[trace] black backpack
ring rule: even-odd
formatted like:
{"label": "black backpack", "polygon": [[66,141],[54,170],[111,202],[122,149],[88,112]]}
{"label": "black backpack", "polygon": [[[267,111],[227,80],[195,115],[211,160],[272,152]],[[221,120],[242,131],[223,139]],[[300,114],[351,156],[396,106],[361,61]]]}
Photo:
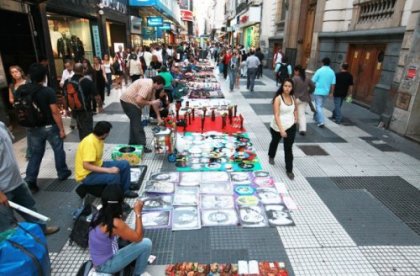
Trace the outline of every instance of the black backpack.
{"label": "black backpack", "polygon": [[83,248],[87,248],[88,246],[88,240],[90,224],[90,220],[88,220],[88,217],[94,217],[89,215],[93,214],[92,213],[92,208],[94,207],[90,204],[86,204],[83,209],[80,213],[75,219],[73,227],[69,236],[69,244],[72,245],[75,243],[79,246]]}
{"label": "black backpack", "polygon": [[286,64],[282,63],[279,70],[278,74],[278,78],[281,83],[283,83],[284,80],[288,78],[289,78],[289,74],[288,69],[289,64]]}
{"label": "black backpack", "polygon": [[15,94],[15,98],[13,106],[16,112],[18,122],[21,126],[30,128],[34,127],[38,127],[46,125],[46,117],[41,110],[39,105],[35,99],[37,93],[45,87],[38,84],[33,84],[29,83],[21,86],[16,90]]}

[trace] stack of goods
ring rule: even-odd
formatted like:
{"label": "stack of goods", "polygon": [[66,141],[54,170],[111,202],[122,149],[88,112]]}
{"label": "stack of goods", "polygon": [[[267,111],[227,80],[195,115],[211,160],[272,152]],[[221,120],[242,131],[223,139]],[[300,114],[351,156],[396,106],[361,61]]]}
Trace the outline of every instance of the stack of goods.
{"label": "stack of goods", "polygon": [[207,264],[202,264],[190,262],[171,264],[166,267],[165,272],[167,276],[176,276],[180,275],[195,276],[213,276],[217,275],[222,276],[255,275],[262,276],[287,276],[288,273],[283,262],[275,262],[239,261],[238,264],[221,264],[217,263]]}
{"label": "stack of goods", "polygon": [[[268,172],[258,171],[253,173],[201,172],[168,172],[154,173],[146,183],[144,191],[141,197],[144,203],[143,212],[143,225],[146,229],[165,228],[170,227],[174,230],[190,230],[208,226],[218,226],[239,225],[247,227],[289,226],[294,225],[288,209],[281,198],[286,195],[278,191],[285,191],[284,184],[276,184]],[[276,186],[283,186],[279,190]]]}
{"label": "stack of goods", "polygon": [[262,169],[261,165],[250,140],[247,133],[243,133],[231,135],[224,134],[217,132],[208,132],[203,134],[197,133],[192,133],[186,132],[183,136],[177,132],[176,144],[176,148],[178,152],[175,165],[179,171],[254,171]]}
{"label": "stack of goods", "polygon": [[143,150],[143,146],[141,145],[117,145],[113,150],[111,156],[112,160],[127,160],[130,164],[130,166],[134,166],[140,164],[142,160]]}

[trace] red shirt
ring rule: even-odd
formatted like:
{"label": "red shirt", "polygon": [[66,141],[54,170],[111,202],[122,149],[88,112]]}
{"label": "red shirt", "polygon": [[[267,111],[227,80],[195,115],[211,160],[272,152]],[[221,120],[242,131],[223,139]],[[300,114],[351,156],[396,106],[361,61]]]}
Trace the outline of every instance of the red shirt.
{"label": "red shirt", "polygon": [[227,54],[229,53],[225,54],[224,59],[224,63],[225,65],[229,64],[232,57],[232,54]]}

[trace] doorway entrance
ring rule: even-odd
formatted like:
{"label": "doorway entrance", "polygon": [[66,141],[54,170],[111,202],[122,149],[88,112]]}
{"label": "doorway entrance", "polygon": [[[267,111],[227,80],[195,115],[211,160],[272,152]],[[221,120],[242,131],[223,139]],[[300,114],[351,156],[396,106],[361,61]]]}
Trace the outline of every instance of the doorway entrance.
{"label": "doorway entrance", "polygon": [[386,45],[384,44],[365,44],[350,45],[347,59],[349,64],[349,69],[352,74],[354,79],[353,98],[363,104],[370,106],[373,99],[373,93],[375,85],[379,82],[382,70],[382,66]]}
{"label": "doorway entrance", "polygon": [[306,18],[304,27],[303,44],[303,53],[301,56],[300,64],[305,68],[306,68],[309,62],[310,56],[311,55],[312,43],[313,32],[315,19],[316,8],[317,2],[315,1],[309,1],[309,6],[307,11],[306,12]]}

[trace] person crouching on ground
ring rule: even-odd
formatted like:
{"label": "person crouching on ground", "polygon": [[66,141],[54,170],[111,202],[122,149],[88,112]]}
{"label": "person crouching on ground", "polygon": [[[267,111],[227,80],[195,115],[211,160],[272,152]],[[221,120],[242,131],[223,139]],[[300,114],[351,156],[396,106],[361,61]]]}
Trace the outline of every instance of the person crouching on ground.
{"label": "person crouching on ground", "polygon": [[[123,194],[119,185],[108,185],[104,190],[101,197],[102,202],[102,206],[97,215],[92,221],[89,233],[89,250],[96,272],[107,273],[116,273],[122,270],[135,260],[134,275],[138,276],[145,272],[152,247],[152,241],[144,236],[141,213],[142,214],[143,202],[139,200],[134,204],[135,220],[135,230],[131,229],[122,219],[123,209]],[[123,248],[119,249],[117,239],[118,237],[131,243]]]}
{"label": "person crouching on ground", "polygon": [[269,162],[272,166],[275,164],[274,160],[279,142],[283,137],[284,141],[285,162],[286,166],[286,173],[289,179],[294,180],[293,167],[293,154],[292,149],[296,132],[296,125],[298,118],[297,109],[294,97],[294,82],[290,79],[286,79],[281,85],[279,89],[276,93],[272,101],[273,105],[274,115],[273,119],[270,125],[270,130],[272,137],[269,148]]}
{"label": "person crouching on ground", "polygon": [[111,123],[105,121],[101,121],[96,123],[92,133],[85,137],[78,146],[75,158],[75,177],[77,182],[81,182],[85,185],[108,185],[115,184],[120,185],[124,192],[124,196],[130,198],[134,198],[138,196],[138,194],[129,190],[131,182],[130,175],[130,166],[127,160],[109,161],[103,161],[104,141],[109,134],[112,127]]}

